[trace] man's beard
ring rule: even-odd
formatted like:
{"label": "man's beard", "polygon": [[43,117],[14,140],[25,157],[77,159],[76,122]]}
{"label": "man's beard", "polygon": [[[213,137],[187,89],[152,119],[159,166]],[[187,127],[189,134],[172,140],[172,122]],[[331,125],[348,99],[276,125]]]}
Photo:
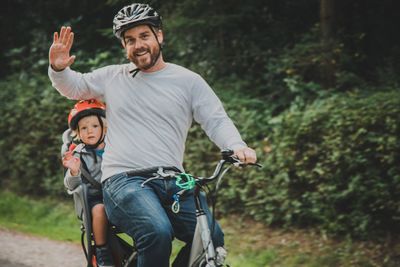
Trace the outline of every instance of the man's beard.
{"label": "man's beard", "polygon": [[[154,66],[159,56],[160,51],[159,48],[157,48],[153,51],[152,51],[149,49],[143,49],[148,53],[143,57],[138,57],[134,55],[137,52],[132,53],[129,57],[129,58],[136,66],[138,68],[142,70],[146,70],[149,69]],[[150,55],[150,60],[148,60],[149,58]]]}

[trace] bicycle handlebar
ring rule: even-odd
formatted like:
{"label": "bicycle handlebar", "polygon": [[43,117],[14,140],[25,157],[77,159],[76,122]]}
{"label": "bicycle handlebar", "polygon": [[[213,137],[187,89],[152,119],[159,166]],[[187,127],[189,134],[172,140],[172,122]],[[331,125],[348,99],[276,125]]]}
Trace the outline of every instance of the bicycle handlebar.
{"label": "bicycle handlebar", "polygon": [[208,177],[196,177],[195,180],[196,182],[204,184],[208,182],[212,181],[218,178],[221,174],[223,170],[223,166],[228,163],[232,165],[239,166],[256,166],[260,168],[263,166],[257,163],[247,163],[241,162],[238,158],[234,156],[234,151],[232,150],[222,150],[221,153],[222,158],[218,163],[216,167],[212,176]]}

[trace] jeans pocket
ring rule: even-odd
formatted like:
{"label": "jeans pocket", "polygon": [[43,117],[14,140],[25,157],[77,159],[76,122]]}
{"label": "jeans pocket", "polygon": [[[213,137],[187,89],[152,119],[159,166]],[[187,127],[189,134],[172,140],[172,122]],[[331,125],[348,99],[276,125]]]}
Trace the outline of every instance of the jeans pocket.
{"label": "jeans pocket", "polygon": [[106,194],[111,198],[115,198],[112,196],[115,196],[121,189],[125,184],[126,186],[127,175],[124,171],[123,173],[115,174],[117,175],[112,176],[104,182],[103,189],[104,195]]}

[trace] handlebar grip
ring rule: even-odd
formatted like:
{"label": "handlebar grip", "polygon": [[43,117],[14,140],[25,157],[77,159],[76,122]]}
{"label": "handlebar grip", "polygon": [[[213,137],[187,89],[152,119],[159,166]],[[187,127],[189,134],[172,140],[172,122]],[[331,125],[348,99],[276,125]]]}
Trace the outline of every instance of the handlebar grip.
{"label": "handlebar grip", "polygon": [[223,160],[224,160],[231,163],[238,163],[242,165],[249,165],[256,166],[260,168],[262,168],[262,165],[257,163],[243,163],[239,161],[239,159],[234,156],[234,151],[230,149],[224,149],[226,150],[222,150],[221,153]]}

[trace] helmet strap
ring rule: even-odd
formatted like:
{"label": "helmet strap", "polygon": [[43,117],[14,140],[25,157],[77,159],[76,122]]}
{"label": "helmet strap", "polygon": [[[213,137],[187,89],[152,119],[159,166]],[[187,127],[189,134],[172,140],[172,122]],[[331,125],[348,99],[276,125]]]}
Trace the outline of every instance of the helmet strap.
{"label": "helmet strap", "polygon": [[156,33],[154,29],[155,28],[150,25],[148,25],[150,29],[153,33],[159,46],[159,51],[157,56],[153,63],[153,67],[154,65],[158,60],[161,54],[162,48],[162,44],[160,43]]}

